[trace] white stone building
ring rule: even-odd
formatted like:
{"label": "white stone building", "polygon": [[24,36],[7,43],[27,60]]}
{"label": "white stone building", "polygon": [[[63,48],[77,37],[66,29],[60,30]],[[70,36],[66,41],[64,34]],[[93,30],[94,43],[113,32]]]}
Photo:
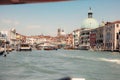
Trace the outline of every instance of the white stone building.
{"label": "white stone building", "polygon": [[80,40],[80,29],[76,29],[78,30],[74,30],[73,33],[73,46],[74,48],[78,48]]}

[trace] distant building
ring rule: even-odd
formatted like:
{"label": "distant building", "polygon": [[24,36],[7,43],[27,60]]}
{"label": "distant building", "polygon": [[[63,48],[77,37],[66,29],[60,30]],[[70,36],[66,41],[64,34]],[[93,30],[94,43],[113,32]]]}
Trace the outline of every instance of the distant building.
{"label": "distant building", "polygon": [[9,33],[10,39],[11,40],[9,40],[11,45],[16,45],[16,30],[17,29],[14,28],[10,29]]}
{"label": "distant building", "polygon": [[61,29],[59,28],[57,32],[57,36],[60,36],[61,34]]}
{"label": "distant building", "polygon": [[9,30],[2,30],[1,32],[0,30],[1,36],[5,42],[6,39],[8,42],[10,38],[9,34]]}
{"label": "distant building", "polygon": [[32,37],[26,37],[26,43],[30,43],[28,44],[33,45],[36,41],[36,39]]}
{"label": "distant building", "polygon": [[76,29],[78,30],[74,30],[73,33],[73,46],[74,48],[78,48],[80,40],[80,29]]}
{"label": "distant building", "polygon": [[4,30],[0,31],[0,35],[1,35],[0,39],[4,41],[9,41],[10,45],[15,45],[16,43],[16,30],[13,28],[9,30]]}
{"label": "distant building", "polygon": [[66,45],[72,46],[73,48],[73,43],[72,45],[73,41],[73,35],[71,34],[67,34],[66,37]]}
{"label": "distant building", "polygon": [[59,46],[59,48],[63,48],[66,44],[66,34],[63,29],[58,29],[57,34],[57,43]]}
{"label": "distant building", "polygon": [[67,34],[63,31],[65,30],[59,28],[57,32],[57,36],[59,37],[60,36],[65,36]]}

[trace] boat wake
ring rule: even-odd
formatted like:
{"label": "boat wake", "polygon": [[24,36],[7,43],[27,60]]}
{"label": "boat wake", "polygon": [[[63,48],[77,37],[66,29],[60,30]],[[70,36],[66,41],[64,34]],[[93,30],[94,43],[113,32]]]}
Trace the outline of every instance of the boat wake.
{"label": "boat wake", "polygon": [[65,77],[58,80],[85,80],[85,78],[73,78],[69,77]]}
{"label": "boat wake", "polygon": [[115,59],[103,58],[99,58],[91,57],[79,56],[74,56],[62,55],[63,56],[68,58],[77,59],[85,60],[98,61],[109,62],[113,63],[120,64],[120,59]]}
{"label": "boat wake", "polygon": [[120,64],[120,59],[111,59],[103,58],[99,58],[99,60],[107,62],[112,62],[113,63]]}

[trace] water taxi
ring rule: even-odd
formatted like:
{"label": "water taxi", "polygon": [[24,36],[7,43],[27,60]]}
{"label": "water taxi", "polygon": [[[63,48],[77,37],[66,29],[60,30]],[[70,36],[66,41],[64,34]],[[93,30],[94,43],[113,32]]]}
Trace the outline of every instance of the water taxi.
{"label": "water taxi", "polygon": [[30,45],[26,43],[23,43],[19,45],[17,51],[32,51],[32,49]]}

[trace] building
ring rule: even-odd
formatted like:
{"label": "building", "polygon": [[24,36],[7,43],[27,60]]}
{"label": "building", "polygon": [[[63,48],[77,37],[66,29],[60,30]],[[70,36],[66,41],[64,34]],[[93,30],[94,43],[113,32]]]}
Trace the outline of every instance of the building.
{"label": "building", "polygon": [[0,33],[0,46],[4,45],[3,44],[4,41],[5,43],[5,38],[6,40],[5,36],[1,31]]}
{"label": "building", "polygon": [[9,39],[11,45],[15,46],[16,44],[16,30],[17,29],[14,28],[10,29],[9,34],[10,38]]}
{"label": "building", "polygon": [[1,36],[1,40],[5,41],[9,41],[10,40],[9,31],[7,30],[3,30],[1,31],[0,32]]}
{"label": "building", "polygon": [[[80,45],[79,45],[82,50],[83,48],[81,47],[88,48],[86,49],[90,48],[90,41],[92,45],[92,46],[95,45],[95,36],[96,38],[94,30],[93,30],[91,35],[91,30],[97,28],[98,27],[98,23],[93,17],[93,13],[90,7],[88,13],[88,18],[84,20],[82,25],[81,28],[82,29],[80,35],[81,39],[80,40]],[[91,42],[90,40],[91,38]],[[94,44],[92,44],[93,42]]]}
{"label": "building", "polygon": [[79,49],[89,49],[90,45],[90,37],[91,29],[87,28],[83,28],[82,30],[81,28],[80,36],[80,40]]}
{"label": "building", "polygon": [[57,32],[57,36],[60,37],[61,36],[65,36],[66,34],[63,29],[61,29],[59,28]]}
{"label": "building", "polygon": [[72,45],[73,41],[73,35],[71,34],[67,34],[66,37],[66,45],[72,46],[73,48],[73,43]]}
{"label": "building", "polygon": [[78,48],[78,47],[80,43],[79,44],[80,40],[80,29],[77,29],[73,31],[73,46],[74,48]]}
{"label": "building", "polygon": [[65,45],[64,49],[73,49],[74,45],[73,47],[73,34],[71,33],[69,34],[67,34],[66,37],[66,47]]}
{"label": "building", "polygon": [[89,38],[90,36],[90,48],[94,50],[96,47],[96,38],[97,34],[96,36],[97,31],[96,28],[95,29],[91,29],[91,32]]}
{"label": "building", "polygon": [[65,47],[66,43],[66,34],[63,29],[58,29],[57,34],[57,43],[59,46],[59,48],[61,48]]}
{"label": "building", "polygon": [[116,21],[112,22],[107,22],[105,25],[103,33],[104,41],[103,39],[104,45],[104,49],[110,51],[118,51],[119,49],[119,37],[120,25],[120,21]]}
{"label": "building", "polygon": [[90,7],[88,13],[88,18],[83,21],[81,28],[88,28],[93,29],[98,27],[99,25],[96,19],[93,18],[93,13]]}
{"label": "building", "polygon": [[99,26],[101,27],[96,28],[96,49],[99,50],[104,50],[104,42],[103,44],[104,38],[103,33],[104,29],[104,25]]}

